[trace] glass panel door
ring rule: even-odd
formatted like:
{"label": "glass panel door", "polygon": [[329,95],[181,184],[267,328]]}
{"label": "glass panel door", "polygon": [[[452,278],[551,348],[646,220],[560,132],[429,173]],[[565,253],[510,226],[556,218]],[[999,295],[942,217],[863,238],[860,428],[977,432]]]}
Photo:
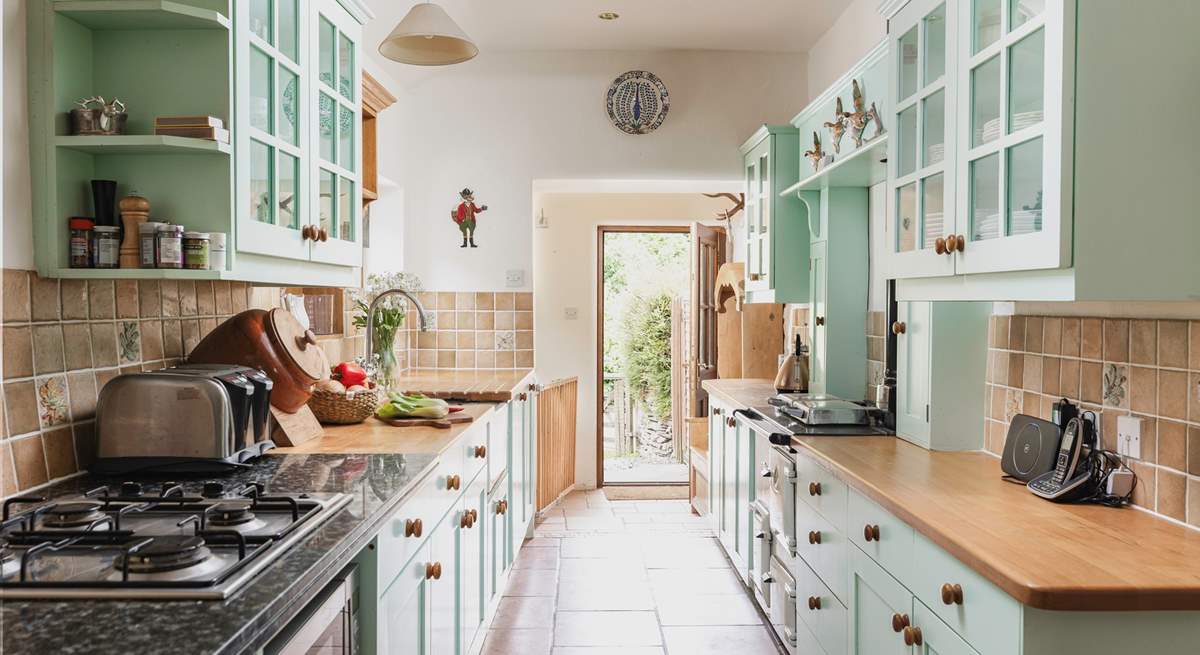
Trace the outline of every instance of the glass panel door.
{"label": "glass panel door", "polygon": [[954,185],[946,183],[948,148],[952,151],[954,140],[954,56],[956,3],[931,0],[914,0],[892,19],[894,32],[899,35],[892,43],[891,108],[894,128],[889,138],[890,225],[888,231],[888,276],[915,277],[953,274],[953,258],[937,252],[940,243],[956,229],[952,211],[947,215],[947,208],[953,208]]}

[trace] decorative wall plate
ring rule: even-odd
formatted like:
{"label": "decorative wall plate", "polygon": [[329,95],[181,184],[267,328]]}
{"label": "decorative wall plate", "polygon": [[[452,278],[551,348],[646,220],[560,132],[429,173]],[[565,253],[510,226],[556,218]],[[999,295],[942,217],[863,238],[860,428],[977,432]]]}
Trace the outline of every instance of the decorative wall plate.
{"label": "decorative wall plate", "polygon": [[663,81],[651,72],[634,70],[624,73],[615,79],[608,89],[606,102],[608,115],[614,126],[628,134],[647,134],[658,128],[664,120],[669,110],[669,93]]}

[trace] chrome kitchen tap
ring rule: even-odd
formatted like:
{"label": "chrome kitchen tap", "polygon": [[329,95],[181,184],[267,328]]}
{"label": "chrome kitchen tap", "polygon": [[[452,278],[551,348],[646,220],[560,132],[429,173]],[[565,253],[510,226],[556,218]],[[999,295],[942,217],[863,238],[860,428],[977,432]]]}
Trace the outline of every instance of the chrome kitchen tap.
{"label": "chrome kitchen tap", "polygon": [[366,343],[366,362],[372,362],[374,355],[374,343],[373,339],[374,327],[374,316],[377,308],[385,298],[395,295],[402,295],[414,305],[418,313],[420,322],[419,327],[420,331],[425,332],[430,330],[429,320],[425,309],[415,296],[406,290],[397,288],[393,288],[381,293],[372,301],[367,310]]}

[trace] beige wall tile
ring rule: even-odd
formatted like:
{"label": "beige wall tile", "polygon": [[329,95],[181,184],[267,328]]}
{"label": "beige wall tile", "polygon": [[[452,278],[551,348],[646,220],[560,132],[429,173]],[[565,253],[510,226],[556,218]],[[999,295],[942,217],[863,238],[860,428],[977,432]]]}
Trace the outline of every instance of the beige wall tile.
{"label": "beige wall tile", "polygon": [[1194,479],[1189,479],[1187,491],[1188,523],[1194,527],[1200,527],[1200,480]]}
{"label": "beige wall tile", "polygon": [[1025,351],[1025,345],[1026,317],[1022,316],[1011,316],[1009,323],[1009,349],[1016,351]]}
{"label": "beige wall tile", "polygon": [[1159,366],[1179,368],[1186,368],[1188,364],[1188,351],[1187,322],[1183,321],[1162,320],[1158,322],[1158,335],[1157,362]]}
{"label": "beige wall tile", "polygon": [[1157,370],[1149,367],[1133,366],[1130,370],[1129,384],[1130,408],[1135,412],[1153,414],[1157,412]]}
{"label": "beige wall tile", "polygon": [[516,292],[514,295],[515,309],[519,311],[533,311],[533,294],[530,292]]}
{"label": "beige wall tile", "polygon": [[88,287],[89,316],[92,320],[101,319],[113,319],[115,315],[115,291],[114,280],[88,280]]}
{"label": "beige wall tile", "polygon": [[1023,371],[1024,369],[1022,388],[1029,391],[1040,391],[1042,382],[1042,373],[1043,359],[1040,355],[1026,354],[1024,358]]}
{"label": "beige wall tile", "polygon": [[1159,420],[1158,425],[1157,463],[1184,472],[1187,468],[1188,454],[1188,441],[1187,426],[1182,423],[1165,420]]}
{"label": "beige wall tile", "polygon": [[1160,468],[1157,475],[1157,503],[1156,512],[1180,521],[1186,520],[1186,479],[1184,475]]}
{"label": "beige wall tile", "polygon": [[1193,370],[1200,370],[1200,321],[1189,321],[1189,368]]}
{"label": "beige wall tile", "polygon": [[475,317],[475,325],[476,329],[491,330],[495,328],[495,312],[490,310],[488,311],[477,311]]}
{"label": "beige wall tile", "polygon": [[495,332],[491,330],[476,331],[475,348],[477,350],[495,350]]}
{"label": "beige wall tile", "polygon": [[517,311],[515,315],[515,328],[518,330],[533,330],[533,313],[530,311]]}
{"label": "beige wall tile", "polygon": [[1080,396],[1080,360],[1074,359],[1063,359],[1061,363],[1060,374],[1059,392],[1064,396],[1070,399],[1078,399]]}
{"label": "beige wall tile", "polygon": [[249,294],[249,286],[243,282],[233,282],[230,287],[231,301],[231,312],[236,314],[246,310],[248,308]]}
{"label": "beige wall tile", "polygon": [[1002,387],[996,386],[989,386],[988,417],[1002,422],[1006,421],[1005,411],[1006,399],[1006,392]]}
{"label": "beige wall tile", "polygon": [[214,303],[215,313],[220,316],[232,314],[233,308],[230,283],[223,281],[213,281]]}
{"label": "beige wall tile", "polygon": [[183,354],[185,357],[191,354],[201,339],[199,323],[198,319],[188,319],[181,321]]}
{"label": "beige wall tile", "polygon": [[1135,417],[1142,420],[1141,431],[1141,437],[1140,460],[1152,463],[1157,462],[1158,450],[1158,422],[1155,418],[1143,415],[1134,414]]}
{"label": "beige wall tile", "polygon": [[139,312],[141,317],[160,317],[162,314],[162,297],[160,281],[156,280],[141,280],[138,282],[139,300]]}
{"label": "beige wall tile", "polygon": [[8,383],[3,386],[7,422],[10,435],[19,435],[36,431],[40,428],[35,383],[31,380],[19,382]]}
{"label": "beige wall tile", "polygon": [[32,321],[56,321],[61,319],[59,289],[59,281],[55,279],[42,278],[35,273],[31,275],[32,313]]}
{"label": "beige wall tile", "polygon": [[163,348],[164,356],[168,358],[178,358],[183,356],[184,352],[182,342],[182,326],[180,320],[166,320],[162,322],[162,330]]}
{"label": "beige wall tile", "polygon": [[1080,354],[1081,342],[1081,321],[1077,318],[1062,318],[1062,334],[1061,355],[1072,357],[1078,357]]}
{"label": "beige wall tile", "polygon": [[456,335],[456,339],[455,348],[461,351],[472,350],[475,348],[475,333],[472,331],[459,331],[455,333]]}
{"label": "beige wall tile", "polygon": [[73,426],[74,439],[76,448],[76,452],[77,464],[81,470],[88,468],[95,461],[97,448],[94,422],[85,422]]}
{"label": "beige wall tile", "polygon": [[196,287],[194,281],[179,281],[178,286],[178,290],[180,305],[180,315],[186,317],[196,316],[198,308],[197,303]]}
{"label": "beige wall tile", "polygon": [[499,292],[495,294],[495,306],[496,310],[508,310],[510,311],[515,309],[515,297],[513,292]]}
{"label": "beige wall tile", "polygon": [[[1021,406],[1021,412],[1036,417],[1042,418],[1040,413],[1041,405],[1040,394],[1025,390],[1022,394],[1023,398]],[[1008,420],[1011,422],[1011,415]]]}
{"label": "beige wall tile", "polygon": [[489,350],[481,350],[476,352],[476,366],[481,369],[490,369],[495,367],[496,361],[496,355],[495,351]]}
{"label": "beige wall tile", "polygon": [[180,303],[178,282],[174,280],[162,280],[160,286],[162,305],[162,317],[176,317],[180,316]]}
{"label": "beige wall tile", "polygon": [[1056,317],[1046,317],[1043,321],[1043,352],[1046,354],[1052,354],[1056,355],[1061,353],[1062,343],[1062,335],[1063,319]]}
{"label": "beige wall tile", "polygon": [[475,308],[475,294],[471,292],[455,292],[455,310],[469,310]]}
{"label": "beige wall tile", "polygon": [[92,355],[94,365],[98,367],[116,366],[118,362],[118,356],[115,324],[110,322],[89,324],[92,343]]}
{"label": "beige wall tile", "polygon": [[987,421],[985,430],[986,431],[985,449],[989,452],[998,455],[1002,454],[1007,431],[1007,426],[1003,423],[995,421]]}
{"label": "beige wall tile", "polygon": [[475,294],[475,308],[479,310],[493,310],[495,307],[495,294],[491,292],[480,292]]}
{"label": "beige wall tile", "polygon": [[1157,468],[1152,465],[1130,460],[1129,465],[1139,480],[1133,491],[1133,503],[1141,507],[1152,510],[1155,506],[1156,492],[1156,478]]}
{"label": "beige wall tile", "polygon": [[33,376],[33,355],[32,332],[31,328],[27,326],[10,326],[0,328],[3,335],[3,378],[8,379]]}
{"label": "beige wall tile", "polygon": [[1104,342],[1103,319],[1086,318],[1081,320],[1081,357],[1088,359],[1101,359],[1103,356],[1103,344]]}
{"label": "beige wall tile", "polygon": [[68,392],[70,403],[70,412],[72,421],[88,420],[94,417],[96,407],[98,391],[96,383],[96,375],[92,370],[68,373],[67,378]]}
{"label": "beige wall tile", "polygon": [[455,319],[457,329],[466,329],[473,330],[475,327],[475,311],[457,311]]}
{"label": "beige wall tile", "polygon": [[35,373],[39,375],[47,373],[59,372],[64,370],[63,335],[61,324],[55,323],[43,325],[34,325],[33,330],[34,364]]}
{"label": "beige wall tile", "polygon": [[1118,433],[1117,426],[1118,418],[1122,416],[1128,416],[1129,412],[1125,410],[1115,408],[1107,407],[1100,413],[1101,429],[1102,447],[1109,450],[1117,450],[1117,437]]}
{"label": "beige wall tile", "polygon": [[1158,322],[1154,320],[1135,320],[1130,322],[1130,346],[1129,357],[1131,362],[1135,364],[1155,365],[1157,361],[1158,336],[1157,332]]}
{"label": "beige wall tile", "polygon": [[521,330],[516,332],[516,347],[520,350],[532,350],[534,347],[534,332],[530,330]]}
{"label": "beige wall tile", "polygon": [[9,442],[0,443],[0,494],[6,497],[15,494],[19,489],[14,465],[12,448]]}
{"label": "beige wall tile", "polygon": [[437,337],[437,347],[440,349],[452,349],[457,347],[456,333],[452,330],[440,330],[436,333]]}
{"label": "beige wall tile", "polygon": [[1200,475],[1200,426],[1192,425],[1188,427],[1188,461],[1187,468],[1188,472],[1194,475]]}
{"label": "beige wall tile", "polygon": [[44,433],[42,437],[49,477],[53,479],[63,477],[78,471],[76,460],[71,427],[64,427]]}
{"label": "beige wall tile", "polygon": [[60,282],[62,319],[67,320],[84,320],[88,318],[88,305],[87,280],[80,280],[67,279]]}
{"label": "beige wall tile", "polygon": [[501,369],[510,369],[515,367],[515,351],[498,351],[496,354],[496,368]]}
{"label": "beige wall tile", "polygon": [[48,479],[42,439],[40,435],[17,440],[12,442],[13,454],[19,488],[25,489],[45,483]]}
{"label": "beige wall tile", "polygon": [[438,309],[437,304],[437,294],[433,292],[423,291],[416,294],[418,300],[426,310],[434,310]]}
{"label": "beige wall tile", "polygon": [[1080,399],[1084,402],[1098,404],[1102,401],[1103,377],[1103,373],[1102,364],[1095,362],[1088,362],[1086,361],[1081,363],[1081,380]]}
{"label": "beige wall tile", "polygon": [[456,352],[452,350],[439,350],[437,353],[437,368],[455,368],[456,364]]}
{"label": "beige wall tile", "polygon": [[68,323],[62,325],[66,370],[77,370],[93,367],[93,359],[91,345],[91,335],[88,323]]}
{"label": "beige wall tile", "polygon": [[1104,319],[1103,324],[1103,346],[1104,360],[1111,362],[1129,362],[1129,321],[1122,319]]}
{"label": "beige wall tile", "polygon": [[1030,353],[1043,353],[1043,326],[1044,318],[1035,316],[1028,316],[1026,319],[1024,350]]}
{"label": "beige wall tile", "polygon": [[515,352],[515,366],[519,368],[532,368],[534,365],[534,352],[531,350],[519,350]]}
{"label": "beige wall tile", "polygon": [[157,361],[164,358],[162,322],[157,320],[141,321],[139,326],[141,343],[141,359],[145,362]]}
{"label": "beige wall tile", "polygon": [[215,294],[212,281],[199,281],[195,282],[196,290],[197,314],[200,316],[210,316],[215,314]]}
{"label": "beige wall tile", "polygon": [[495,330],[510,330],[515,329],[516,320],[516,316],[515,312],[507,311],[497,311],[495,317]]}
{"label": "beige wall tile", "polygon": [[437,313],[437,330],[451,330],[455,329],[457,325],[456,321],[457,317],[457,313],[454,311],[443,311],[439,310]]}
{"label": "beige wall tile", "polygon": [[476,353],[472,350],[466,350],[464,351],[459,351],[456,355],[456,367],[460,369],[474,369],[476,366]]}
{"label": "beige wall tile", "polygon": [[117,280],[115,283],[115,294],[116,316],[119,318],[136,318],[140,315],[139,300],[140,293],[138,281],[134,280]]}
{"label": "beige wall tile", "polygon": [[31,275],[28,271],[11,269],[2,269],[2,286],[3,322],[28,322],[31,318],[30,280]]}
{"label": "beige wall tile", "polygon": [[1024,355],[1019,352],[1009,353],[1007,381],[1008,386],[1019,387],[1023,384],[1024,376]]}
{"label": "beige wall tile", "polygon": [[1187,374],[1183,372],[1160,369],[1158,375],[1158,412],[1160,416],[1178,419],[1187,419],[1187,401],[1188,397],[1187,380]]}
{"label": "beige wall tile", "polygon": [[1044,394],[1055,396],[1059,394],[1059,384],[1061,369],[1061,359],[1054,357],[1044,357],[1042,361],[1042,378],[1040,390]]}

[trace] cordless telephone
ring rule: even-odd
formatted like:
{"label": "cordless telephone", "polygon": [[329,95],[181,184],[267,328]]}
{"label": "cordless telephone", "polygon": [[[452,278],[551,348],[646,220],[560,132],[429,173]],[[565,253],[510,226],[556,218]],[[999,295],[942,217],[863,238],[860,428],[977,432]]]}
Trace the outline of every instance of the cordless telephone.
{"label": "cordless telephone", "polygon": [[1030,481],[1027,486],[1031,492],[1040,497],[1059,502],[1068,502],[1088,493],[1091,488],[1087,483],[1092,478],[1090,466],[1079,466],[1082,448],[1089,439],[1087,434],[1090,424],[1084,419],[1075,416],[1068,421],[1060,442],[1055,469],[1046,473]]}

